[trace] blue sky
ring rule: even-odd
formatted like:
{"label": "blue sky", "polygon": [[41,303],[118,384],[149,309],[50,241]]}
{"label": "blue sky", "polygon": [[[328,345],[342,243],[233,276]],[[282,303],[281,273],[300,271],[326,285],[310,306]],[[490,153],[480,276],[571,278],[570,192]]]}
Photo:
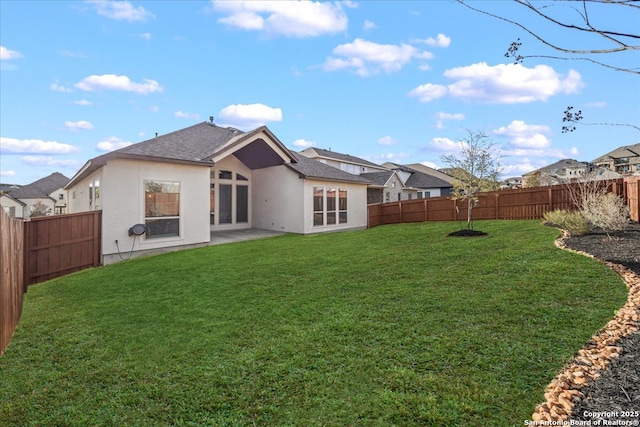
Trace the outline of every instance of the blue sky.
{"label": "blue sky", "polygon": [[[573,133],[561,133],[563,111],[569,104],[583,111],[585,123],[619,123],[640,126],[640,75],[616,71],[586,61],[528,58],[519,66],[503,56],[511,42],[520,37],[523,54],[560,56],[517,26],[476,12],[454,1],[233,2],[201,1],[0,1],[0,182],[26,184],[57,171],[71,177],[86,161],[103,153],[215,117],[216,124],[247,130],[266,124],[286,146],[297,151],[314,146],[362,157],[374,162],[422,163],[442,168],[441,155],[455,153],[468,131],[485,131],[500,151],[505,176],[517,176],[564,158],[591,160],[618,147],[640,142],[640,131],[629,126],[581,125]],[[611,47],[602,38],[568,33],[535,17],[522,6],[506,1],[473,1],[473,6],[506,16],[574,49]],[[623,13],[593,9],[589,14],[599,27],[637,33],[640,13],[628,10]],[[626,68],[640,66],[640,52],[622,52],[598,58]],[[575,9],[562,2],[546,10],[575,22],[580,17]]]}

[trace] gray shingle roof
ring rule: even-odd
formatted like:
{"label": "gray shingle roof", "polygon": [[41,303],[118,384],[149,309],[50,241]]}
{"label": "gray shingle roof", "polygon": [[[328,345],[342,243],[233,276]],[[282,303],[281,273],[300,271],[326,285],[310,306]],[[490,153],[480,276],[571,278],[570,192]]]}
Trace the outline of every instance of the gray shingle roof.
{"label": "gray shingle roof", "polygon": [[47,197],[56,190],[64,187],[69,182],[69,178],[57,172],[53,173],[53,174],[24,186],[11,192],[11,196],[16,199],[39,198]]}
{"label": "gray shingle roof", "polygon": [[236,129],[223,127],[207,122],[203,122],[198,124],[166,134],[117,150],[116,153],[146,156],[175,160],[194,161],[200,161],[212,155],[231,139],[245,133]]}
{"label": "gray shingle roof", "polygon": [[333,151],[317,148],[313,147],[313,150],[321,157],[333,159],[346,162],[379,168],[381,168],[381,166],[361,158],[347,154],[338,153]]}
{"label": "gray shingle roof", "polygon": [[313,178],[324,179],[334,181],[354,182],[355,183],[370,184],[370,181],[360,176],[348,173],[336,168],[306,157],[298,153],[293,153],[296,160],[296,163],[285,164],[290,168],[306,178]]}
{"label": "gray shingle roof", "polygon": [[631,157],[640,156],[640,143],[632,145],[619,147],[612,151],[594,160],[594,162],[599,162],[608,160],[607,158],[617,159],[625,157]]}
{"label": "gray shingle roof", "polygon": [[395,171],[389,170],[388,171],[372,172],[368,173],[364,173],[359,176],[369,180],[375,184],[384,186]]}

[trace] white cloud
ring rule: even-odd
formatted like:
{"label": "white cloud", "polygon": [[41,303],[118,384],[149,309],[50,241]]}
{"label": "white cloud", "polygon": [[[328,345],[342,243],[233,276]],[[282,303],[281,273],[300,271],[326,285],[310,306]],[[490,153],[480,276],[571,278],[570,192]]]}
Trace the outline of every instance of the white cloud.
{"label": "white cloud", "polygon": [[214,9],[227,15],[217,21],[227,25],[246,30],[263,31],[268,34],[292,37],[314,37],[326,34],[333,34],[347,30],[348,19],[340,4],[311,1],[221,1],[213,0]]}
{"label": "white cloud", "polygon": [[370,30],[377,28],[376,24],[373,21],[365,20],[364,25],[363,23],[363,28],[365,31]]}
{"label": "white cloud", "polygon": [[297,139],[291,144],[295,147],[302,148],[316,147],[316,142],[310,141],[308,141],[304,139]]}
{"label": "white cloud", "polygon": [[390,136],[385,136],[378,139],[377,143],[380,145],[384,145],[386,146],[390,145],[394,145],[398,143],[399,142],[392,137]]}
{"label": "white cloud", "polygon": [[54,141],[46,141],[34,139],[27,139],[21,140],[12,138],[0,137],[0,152],[4,153],[25,154],[66,154],[78,151],[78,149],[71,145]]}
{"label": "white cloud", "polygon": [[21,58],[23,55],[19,52],[12,50],[9,49],[4,46],[0,46],[0,60],[11,60]]}
{"label": "white cloud", "polygon": [[439,33],[435,39],[431,37],[420,41],[421,42],[433,47],[447,47],[449,46],[451,42],[451,38],[441,33]]}
{"label": "white cloud", "polygon": [[509,137],[510,143],[516,147],[525,148],[535,148],[533,149],[549,147],[552,144],[546,135],[551,134],[551,128],[545,125],[530,125],[520,120],[513,120],[508,126],[499,128],[493,131],[494,134],[501,135]]}
{"label": "white cloud", "polygon": [[64,127],[69,130],[75,131],[79,129],[83,129],[88,130],[93,129],[94,125],[91,123],[87,121],[82,120],[77,122],[65,121],[64,123]]}
{"label": "white cloud", "polygon": [[408,153],[400,152],[396,153],[390,152],[382,153],[364,157],[365,159],[378,164],[389,162],[403,164],[404,160],[410,157]]}
{"label": "white cloud", "polygon": [[69,160],[57,159],[50,156],[22,156],[18,158],[23,163],[34,166],[61,168],[76,170],[82,165],[80,161],[76,160]]}
{"label": "white cloud", "polygon": [[79,101],[75,101],[74,104],[82,106],[87,106],[92,105],[92,102],[87,100],[77,100]]}
{"label": "white cloud", "polygon": [[456,153],[460,151],[464,144],[463,142],[451,140],[450,138],[442,137],[437,137],[432,139],[431,143],[431,147],[437,151],[447,153]]}
{"label": "white cloud", "polygon": [[[467,101],[474,101],[493,104],[504,104],[525,103],[537,101],[546,101],[552,96],[559,94],[570,94],[578,92],[584,85],[580,74],[574,70],[570,70],[566,77],[558,73],[548,66],[544,65],[538,65],[533,68],[528,68],[520,64],[501,64],[490,66],[482,62],[468,66],[454,68],[445,71],[444,76],[456,81],[446,86],[435,84],[427,84],[417,87],[408,93],[412,96],[417,96],[421,102],[428,102],[447,95]],[[433,96],[433,92],[436,87],[438,96]]]}
{"label": "white cloud", "polygon": [[194,113],[190,113],[179,111],[178,111],[174,113],[174,116],[179,118],[183,118],[196,121],[200,119],[200,114]]}
{"label": "white cloud", "polygon": [[85,59],[87,58],[87,55],[83,54],[84,53],[75,52],[67,50],[63,50],[59,52],[62,56],[74,58]]}
{"label": "white cloud", "polygon": [[137,83],[133,82],[126,76],[120,76],[113,74],[105,74],[103,75],[92,75],[84,79],[75,85],[79,89],[86,91],[94,91],[102,89],[113,90],[118,90],[137,93],[140,94],[146,94],[156,92],[162,92],[163,88],[157,81],[148,79],[143,79],[143,83]]}
{"label": "white cloud", "polygon": [[455,120],[459,121],[465,119],[465,115],[461,113],[452,113],[438,112],[436,115],[437,121],[436,128],[439,129],[443,129],[444,127],[444,121],[447,120]]}
{"label": "white cloud", "polygon": [[502,176],[508,177],[515,176],[520,176],[526,173],[530,172],[546,165],[543,164],[539,166],[536,166],[527,161],[526,161],[522,163],[517,163],[507,164],[502,166]]}
{"label": "white cloud", "polygon": [[152,37],[151,33],[147,32],[140,34],[140,37],[146,40],[151,40],[152,38]]}
{"label": "white cloud", "polygon": [[12,170],[9,170],[5,171],[0,171],[0,176],[11,177],[15,176],[18,174],[14,171]]}
{"label": "white cloud", "polygon": [[160,107],[158,106],[150,106],[149,109],[149,111],[154,112],[158,112],[160,111]]}
{"label": "white cloud", "polygon": [[74,91],[70,88],[65,87],[57,84],[58,83],[53,83],[50,85],[50,89],[53,91],[67,93],[73,92]]}
{"label": "white cloud", "polygon": [[501,155],[513,157],[545,157],[561,159],[574,157],[579,154],[579,150],[575,147],[571,147],[570,149],[566,150],[551,148],[545,148],[541,149],[535,148],[525,148],[513,147],[511,148],[502,148],[500,151]]}
{"label": "white cloud", "polygon": [[608,101],[596,101],[594,102],[590,102],[586,104],[587,107],[598,108],[604,108],[608,105],[607,102]]}
{"label": "white cloud", "polygon": [[107,152],[113,151],[119,149],[126,147],[132,144],[131,142],[125,141],[117,137],[113,136],[104,139],[97,144],[96,147],[98,151]]}
{"label": "white cloud", "polygon": [[358,38],[351,43],[339,45],[333,49],[333,54],[338,57],[328,57],[323,66],[324,71],[333,71],[343,69],[353,69],[357,75],[366,76],[377,74],[382,71],[387,73],[397,71],[407,64],[413,59],[430,59],[434,57],[429,51],[422,51],[409,44],[394,45],[390,44],[379,44]]}
{"label": "white cloud", "polygon": [[408,96],[414,97],[418,98],[420,102],[429,102],[433,100],[441,98],[447,95],[447,87],[442,85],[427,83],[428,84],[421,85],[415,88],[408,93]]}
{"label": "white cloud", "polygon": [[153,14],[141,6],[137,7],[133,6],[128,0],[120,1],[96,0],[86,0],[85,2],[93,7],[98,14],[116,20],[121,20],[131,22],[144,22],[151,18],[156,18]]}
{"label": "white cloud", "polygon": [[232,125],[242,128],[255,128],[270,122],[280,122],[282,119],[282,110],[279,108],[273,108],[263,104],[257,103],[255,104],[241,104],[229,105],[221,110],[219,116],[220,120],[228,122]]}

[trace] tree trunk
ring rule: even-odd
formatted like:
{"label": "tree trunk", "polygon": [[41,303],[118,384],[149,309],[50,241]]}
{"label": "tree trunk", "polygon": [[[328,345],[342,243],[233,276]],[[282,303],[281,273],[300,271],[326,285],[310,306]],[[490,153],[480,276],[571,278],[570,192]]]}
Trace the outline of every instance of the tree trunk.
{"label": "tree trunk", "polygon": [[467,211],[468,211],[467,228],[468,230],[472,230],[473,229],[472,222],[472,217],[473,201],[470,197],[468,200],[468,204]]}

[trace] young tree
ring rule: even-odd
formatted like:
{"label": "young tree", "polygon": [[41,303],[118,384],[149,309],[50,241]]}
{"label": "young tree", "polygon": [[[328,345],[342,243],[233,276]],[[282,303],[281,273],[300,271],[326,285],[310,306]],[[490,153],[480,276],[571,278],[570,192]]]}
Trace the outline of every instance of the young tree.
{"label": "young tree", "polygon": [[34,218],[37,217],[47,216],[51,211],[51,209],[45,205],[43,201],[39,199],[31,206],[30,213],[30,217]]}
{"label": "young tree", "polygon": [[478,200],[477,194],[484,191],[492,191],[499,188],[498,177],[501,171],[499,155],[494,148],[494,144],[483,131],[474,132],[467,130],[468,136],[460,140],[461,150],[458,155],[446,155],[441,157],[442,162],[449,166],[454,179],[452,195],[453,200],[467,200],[467,230],[473,230],[472,214],[473,208]]}

